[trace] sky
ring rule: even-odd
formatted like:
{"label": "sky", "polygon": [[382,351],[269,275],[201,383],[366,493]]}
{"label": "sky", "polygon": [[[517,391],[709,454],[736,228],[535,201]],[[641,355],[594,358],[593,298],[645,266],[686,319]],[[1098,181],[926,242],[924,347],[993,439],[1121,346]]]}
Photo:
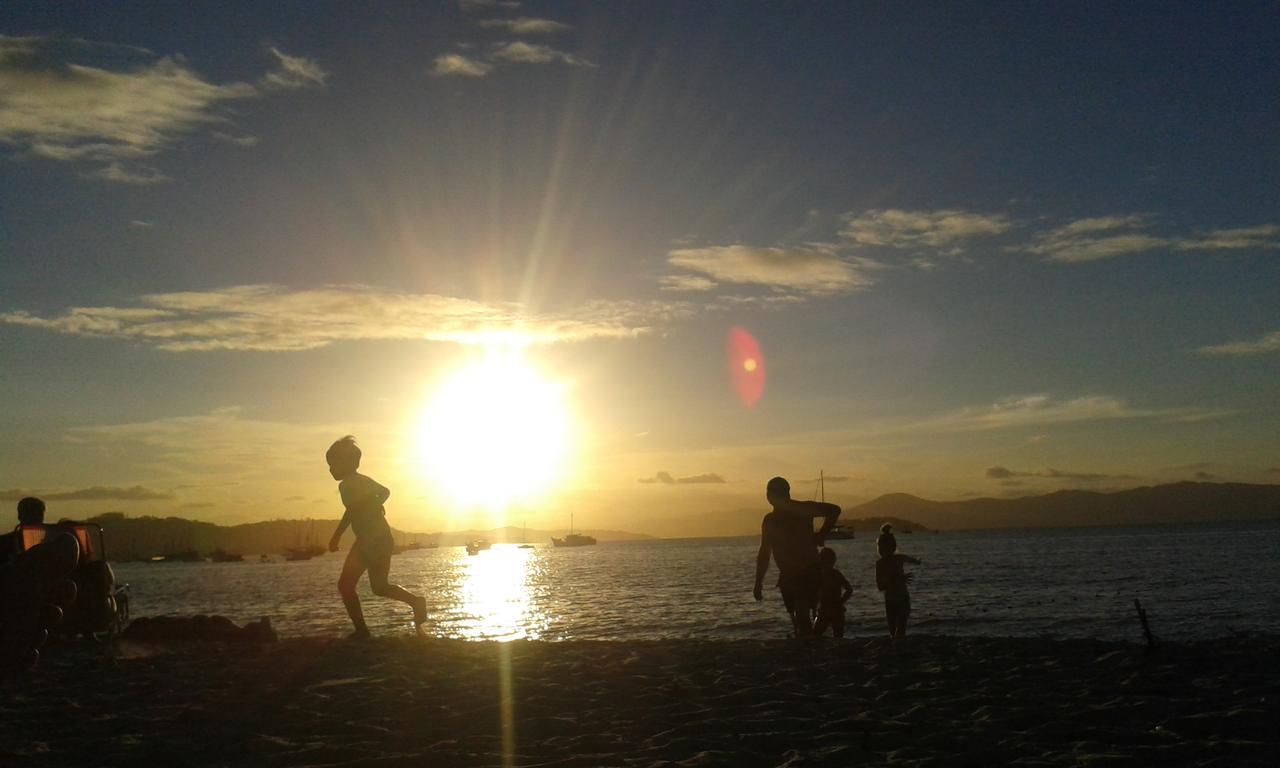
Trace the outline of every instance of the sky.
{"label": "sky", "polygon": [[797,498],[814,498],[821,471],[826,499],[849,505],[897,491],[940,500],[1028,495],[1068,488],[1112,490],[1181,480],[1280,483],[1280,14],[1273,3],[1194,4],[517,2],[471,0],[459,3],[7,3],[0,22],[0,360],[0,505],[34,492],[60,517],[114,510],[224,522],[342,514],[322,455],[334,438],[354,433],[365,452],[364,471],[392,489],[388,520],[411,531],[503,524],[661,532],[749,532],[700,524],[734,510],[763,511],[766,480],[786,475]]}

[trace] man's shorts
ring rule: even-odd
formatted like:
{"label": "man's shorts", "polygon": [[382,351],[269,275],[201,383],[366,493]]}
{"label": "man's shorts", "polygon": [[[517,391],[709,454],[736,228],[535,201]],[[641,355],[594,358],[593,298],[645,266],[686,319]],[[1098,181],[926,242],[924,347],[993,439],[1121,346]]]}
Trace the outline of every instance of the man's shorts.
{"label": "man's shorts", "polygon": [[815,566],[798,572],[781,573],[777,585],[781,593],[784,604],[788,612],[793,614],[799,611],[810,611],[816,606],[820,583],[819,569]]}

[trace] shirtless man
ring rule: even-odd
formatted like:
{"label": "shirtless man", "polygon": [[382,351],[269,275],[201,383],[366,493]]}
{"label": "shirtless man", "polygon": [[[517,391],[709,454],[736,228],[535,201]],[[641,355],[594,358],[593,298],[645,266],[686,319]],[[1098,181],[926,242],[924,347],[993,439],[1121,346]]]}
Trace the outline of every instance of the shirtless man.
{"label": "shirtless man", "polygon": [[[763,517],[760,548],[758,553],[753,594],[757,601],[763,600],[763,581],[771,556],[779,570],[778,587],[782,594],[784,604],[792,620],[796,637],[805,637],[813,635],[812,614],[817,599],[819,570],[818,549],[824,544],[825,538],[837,521],[841,509],[834,504],[812,501],[797,501],[790,498],[790,485],[784,478],[776,477],[768,482],[766,496],[773,509]],[[823,517],[824,521],[818,533],[813,532],[812,518]]]}

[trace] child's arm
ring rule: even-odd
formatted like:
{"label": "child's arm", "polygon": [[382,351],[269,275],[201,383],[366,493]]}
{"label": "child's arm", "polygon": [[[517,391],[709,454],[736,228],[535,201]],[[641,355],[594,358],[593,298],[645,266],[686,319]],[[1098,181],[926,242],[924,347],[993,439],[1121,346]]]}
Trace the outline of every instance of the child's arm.
{"label": "child's arm", "polygon": [[329,551],[334,552],[338,551],[341,538],[346,529],[350,524],[349,515],[350,517],[350,509],[344,509],[344,513],[334,533],[331,538],[329,545]]}
{"label": "child's arm", "polygon": [[909,563],[917,565],[921,564],[920,560],[910,556],[904,555],[899,555],[903,560]]}
{"label": "child's arm", "polygon": [[847,602],[853,594],[853,590],[850,584],[843,574],[839,574],[841,583],[842,591],[840,599],[841,603]]}

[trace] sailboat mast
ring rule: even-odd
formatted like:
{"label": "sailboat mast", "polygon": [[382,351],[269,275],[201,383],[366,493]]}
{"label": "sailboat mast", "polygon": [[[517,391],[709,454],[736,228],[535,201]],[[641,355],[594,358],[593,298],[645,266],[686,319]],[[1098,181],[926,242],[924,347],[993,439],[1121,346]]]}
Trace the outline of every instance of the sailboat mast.
{"label": "sailboat mast", "polygon": [[821,502],[825,502],[825,492],[824,475],[823,470],[820,470],[819,484],[820,498]]}

